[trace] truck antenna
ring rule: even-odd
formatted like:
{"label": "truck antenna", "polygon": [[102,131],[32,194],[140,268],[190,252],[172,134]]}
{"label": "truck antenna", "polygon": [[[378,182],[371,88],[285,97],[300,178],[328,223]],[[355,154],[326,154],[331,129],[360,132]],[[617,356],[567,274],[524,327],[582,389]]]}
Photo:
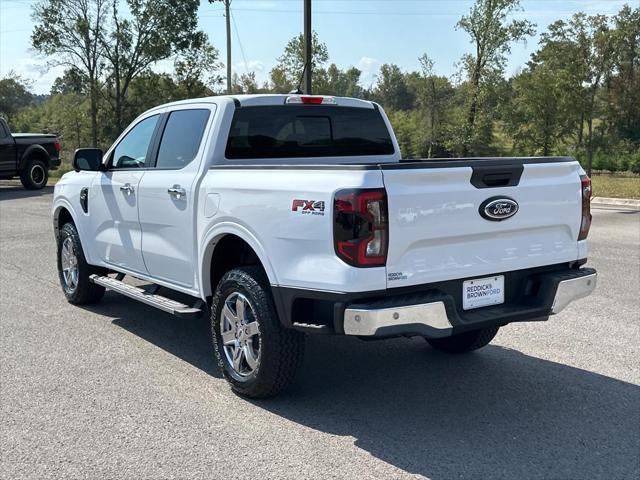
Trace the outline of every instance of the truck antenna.
{"label": "truck antenna", "polygon": [[305,77],[305,73],[307,69],[307,63],[305,62],[302,73],[296,88],[289,92],[291,94],[303,94],[303,92],[301,89],[302,83]]}

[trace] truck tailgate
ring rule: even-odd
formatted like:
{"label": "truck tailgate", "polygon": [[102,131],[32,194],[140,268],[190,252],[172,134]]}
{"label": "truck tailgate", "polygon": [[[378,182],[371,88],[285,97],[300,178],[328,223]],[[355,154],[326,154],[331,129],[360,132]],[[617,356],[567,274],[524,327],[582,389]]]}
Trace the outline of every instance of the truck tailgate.
{"label": "truck tailgate", "polygon": [[[452,161],[450,167],[444,162],[421,162],[414,166],[410,162],[382,168],[384,182],[388,197],[389,219],[389,247],[387,261],[387,287],[391,288],[473,277],[578,260],[578,239],[581,217],[580,165],[575,161],[558,160],[545,163],[507,160],[490,162],[479,160],[469,160],[465,162]],[[518,203],[517,214],[499,221],[486,219],[480,213],[487,200],[495,197],[512,199]],[[513,186],[496,186],[505,184],[505,178]]]}

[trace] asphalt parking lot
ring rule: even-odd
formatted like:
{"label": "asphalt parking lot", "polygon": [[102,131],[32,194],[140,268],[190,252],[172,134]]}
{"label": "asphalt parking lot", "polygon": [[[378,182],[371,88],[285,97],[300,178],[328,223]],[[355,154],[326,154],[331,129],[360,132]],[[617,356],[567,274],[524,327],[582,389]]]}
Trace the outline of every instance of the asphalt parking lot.
{"label": "asphalt parking lot", "polygon": [[7,183],[0,188],[0,478],[390,478],[423,477],[434,479],[640,479],[640,212],[595,209],[589,265],[599,270],[599,286],[592,297],[574,304],[549,322],[505,326],[490,346],[470,355],[451,357],[432,350],[421,339],[399,339],[368,343],[352,338],[313,337],[308,339],[305,364],[294,388],[282,397],[253,403],[232,395],[213,362],[207,319],[185,322],[109,292],[100,305],[81,309],[67,304],[58,286],[50,212],[52,188],[33,193]]}

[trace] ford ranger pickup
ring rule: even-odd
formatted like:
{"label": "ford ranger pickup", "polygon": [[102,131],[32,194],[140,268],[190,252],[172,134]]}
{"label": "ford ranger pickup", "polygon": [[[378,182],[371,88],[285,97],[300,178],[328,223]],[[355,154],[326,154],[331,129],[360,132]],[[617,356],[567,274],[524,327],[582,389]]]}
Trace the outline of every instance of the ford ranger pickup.
{"label": "ford ranger pickup", "polygon": [[592,292],[596,284],[596,270],[585,267],[590,223],[590,181],[576,160],[568,157],[478,158],[404,160],[384,109],[372,102],[348,98],[296,95],[237,95],[188,100],[155,107],[138,117],[105,153],[94,148],[75,151],[74,170],[64,175],[54,188],[53,215],[60,283],[68,302],[79,305],[100,301],[106,288],[182,318],[210,314],[213,349],[222,372],[235,392],[253,398],[275,395],[291,383],[302,360],[306,333],[349,335],[368,339],[421,335],[433,348],[450,353],[468,352],[488,345],[500,328],[512,322],[541,321],[561,312],[569,303]]}
{"label": "ford ranger pickup", "polygon": [[0,117],[0,179],[9,179],[19,177],[24,187],[31,190],[42,189],[47,185],[49,170],[56,170],[60,165],[61,161],[59,155],[61,146],[56,134],[26,133],[12,133],[6,121]]}

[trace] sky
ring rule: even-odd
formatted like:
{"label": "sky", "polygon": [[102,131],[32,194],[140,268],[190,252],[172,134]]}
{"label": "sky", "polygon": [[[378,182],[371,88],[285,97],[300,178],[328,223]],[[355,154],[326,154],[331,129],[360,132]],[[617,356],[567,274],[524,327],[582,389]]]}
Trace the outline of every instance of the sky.
{"label": "sky", "polygon": [[[451,77],[458,71],[460,58],[472,50],[466,32],[456,29],[456,24],[462,15],[468,13],[473,0],[312,0],[313,28],[327,45],[331,62],[342,68],[354,66],[362,70],[361,84],[366,88],[374,85],[380,65],[393,62],[406,71],[419,70],[418,57],[426,53],[434,60],[436,73]],[[264,82],[290,39],[301,32],[303,27],[303,0],[232,0],[232,70],[239,74],[254,71],[260,84]],[[64,70],[60,67],[47,68],[47,59],[40,56],[29,47],[33,23],[30,17],[33,0],[0,0],[0,78],[12,71],[29,80],[35,93],[48,93],[55,79]],[[578,11],[614,15],[626,3],[636,7],[640,4],[639,0],[521,0],[522,9],[513,18],[526,18],[537,24],[537,34],[525,43],[514,45],[507,64],[507,76],[524,67],[531,53],[536,50],[540,34],[552,22],[561,18],[566,19]],[[226,36],[222,2],[211,4],[203,0],[199,10],[199,27],[208,34],[211,41],[220,52],[221,60],[225,62]],[[171,72],[173,63],[171,59],[154,66],[154,70]]]}

